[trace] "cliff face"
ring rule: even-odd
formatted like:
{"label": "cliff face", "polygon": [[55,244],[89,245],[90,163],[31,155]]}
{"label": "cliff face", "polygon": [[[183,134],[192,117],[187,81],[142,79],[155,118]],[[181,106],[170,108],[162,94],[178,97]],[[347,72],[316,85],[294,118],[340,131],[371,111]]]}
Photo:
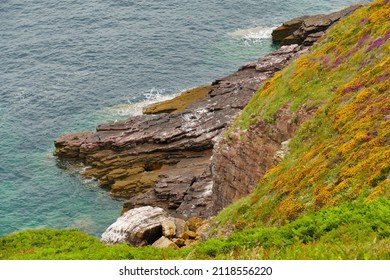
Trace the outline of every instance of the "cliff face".
{"label": "cliff face", "polygon": [[137,207],[151,205],[165,208],[172,216],[187,217],[196,216],[207,217],[212,214],[214,200],[210,161],[215,138],[230,124],[233,118],[238,115],[262,83],[290,61],[304,52],[304,48],[294,45],[282,49],[262,58],[257,62],[247,64],[234,74],[217,80],[210,87],[205,87],[208,92],[206,96],[191,104],[180,113],[164,113],[136,116],[123,121],[98,126],[95,133],[88,132],[63,135],[55,141],[55,155],[61,159],[81,161],[88,166],[83,176],[98,179],[101,185],[109,188],[112,196],[129,199],[124,203],[124,211]]}
{"label": "cliff face", "polygon": [[[137,207],[151,205],[163,208],[172,216],[187,218],[192,216],[209,217],[238,198],[251,192],[259,179],[275,164],[283,157],[286,141],[290,139],[300,124],[314,113],[319,104],[304,104],[296,110],[290,109],[295,106],[292,101],[278,105],[273,115],[273,122],[260,121],[246,129],[238,129],[229,132],[227,138],[223,132],[241,112],[264,82],[291,62],[308,51],[308,47],[300,45],[289,45],[254,62],[248,63],[231,75],[217,80],[211,85],[192,90],[173,101],[146,108],[145,114],[114,123],[99,125],[94,132],[75,133],[63,135],[55,141],[55,155],[62,160],[83,162],[88,168],[82,173],[85,177],[97,179],[102,187],[108,188],[112,196],[126,199],[122,212]],[[321,20],[329,26],[335,21],[333,13],[327,21],[325,16],[321,16]],[[355,6],[338,16],[346,15],[360,6]],[[320,23],[321,32],[325,29],[324,25]],[[311,38],[309,42],[313,43],[316,39]]]}
{"label": "cliff face", "polygon": [[217,198],[214,205],[214,211],[217,212],[234,201],[252,192],[257,183],[264,175],[269,170],[281,160],[287,152],[286,148],[290,138],[292,137],[299,126],[316,111],[316,107],[303,107],[295,112],[290,111],[290,105],[286,105],[276,111],[274,115],[274,123],[269,123],[265,121],[261,120],[252,125],[246,130],[236,129],[230,132],[228,136],[221,136],[215,144],[213,154],[213,171],[214,191]]}
{"label": "cliff face", "polygon": [[[377,199],[390,197],[390,65],[390,1],[377,1],[369,6],[358,10],[354,14],[335,25],[318,44],[314,45],[310,51],[296,60],[264,84],[226,134],[215,146],[214,165],[216,170],[214,174],[216,195],[223,198],[217,207],[222,208],[243,194],[248,194],[248,186],[253,186],[250,195],[223,211],[218,218],[221,228],[242,228],[260,225],[279,225],[292,221],[309,213],[354,202],[368,204]],[[236,168],[241,171],[233,173],[227,172]],[[280,143],[289,140],[286,148]],[[282,155],[281,160],[272,155]]]}
{"label": "cliff face", "polygon": [[[110,244],[124,241],[134,246],[153,243],[157,248],[166,247],[173,248],[191,246],[188,250],[156,250],[152,247],[138,248],[118,245],[106,246],[92,238],[73,230],[38,230],[18,232],[0,239],[0,258],[7,259],[134,259],[378,259],[389,260],[390,240],[390,0],[378,0],[335,25],[323,38],[308,51],[301,47],[291,46],[245,66],[235,74],[215,82],[205,96],[180,113],[142,116],[99,127],[97,132],[81,133],[63,136],[56,141],[56,153],[60,158],[80,161],[93,165],[86,175],[93,174],[108,186],[118,184],[111,192],[130,196],[129,205],[162,203],[167,211],[156,207],[144,207],[131,210],[120,217],[103,235],[102,241]],[[201,218],[190,218],[187,222],[169,215],[207,213],[216,211],[248,192],[244,197],[226,207],[206,225]],[[216,125],[216,129],[207,132],[197,119],[226,128],[233,116],[218,119],[218,111],[240,113],[231,126],[225,130]],[[149,108],[154,112],[181,111],[183,107],[170,104]],[[252,92],[259,84],[263,84],[242,111]],[[264,82],[262,78],[281,68],[272,78]],[[227,238],[211,239],[211,235],[231,235]],[[136,182],[144,177],[150,179],[151,183]],[[206,118],[207,113],[213,112],[213,118]],[[179,184],[188,186],[184,193]],[[240,92],[249,93],[242,100]],[[188,120],[192,120],[196,123],[189,127]],[[215,108],[205,112],[199,108]],[[207,202],[201,202],[206,196],[211,199]]]}

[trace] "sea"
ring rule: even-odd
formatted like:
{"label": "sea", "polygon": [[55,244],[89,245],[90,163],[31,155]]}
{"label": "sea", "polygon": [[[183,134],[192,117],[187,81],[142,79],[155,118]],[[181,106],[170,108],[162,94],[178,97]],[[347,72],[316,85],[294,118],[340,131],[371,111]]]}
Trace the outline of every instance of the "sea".
{"label": "sea", "polygon": [[171,98],[184,90],[210,83],[220,77],[234,72],[244,63],[253,61],[277,48],[271,41],[271,30],[285,21],[301,15],[327,13],[341,9],[356,2],[352,0],[265,0],[261,1],[249,0],[86,0],[82,1],[70,0],[53,1],[49,0],[0,0],[0,236],[27,229],[50,228],[75,228],[97,237],[120,216],[122,202],[111,198],[106,190],[101,189],[96,182],[86,180],[79,175],[80,167],[58,161],[53,155],[54,148],[53,141],[63,133],[94,130],[97,125],[129,117],[141,113],[143,107],[149,103]]}

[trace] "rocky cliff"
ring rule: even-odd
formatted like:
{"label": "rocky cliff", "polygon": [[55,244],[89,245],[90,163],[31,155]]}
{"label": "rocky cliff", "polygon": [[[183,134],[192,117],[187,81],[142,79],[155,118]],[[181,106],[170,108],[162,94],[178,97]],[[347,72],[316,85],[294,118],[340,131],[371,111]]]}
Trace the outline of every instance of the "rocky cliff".
{"label": "rocky cliff", "polygon": [[172,113],[161,112],[133,117],[122,121],[98,126],[95,132],[65,134],[55,141],[55,154],[59,159],[82,161],[88,168],[82,173],[85,177],[98,179],[101,186],[109,188],[112,196],[128,199],[124,204],[124,212],[132,208],[149,205],[159,206],[165,209],[173,216],[184,217],[198,216],[206,217],[212,214],[211,210],[215,200],[213,196],[213,183],[210,164],[215,140],[221,133],[242,110],[262,83],[295,58],[305,52],[306,48],[296,45],[283,47],[277,51],[260,59],[256,62],[246,64],[234,74],[216,80],[211,86],[202,88],[207,90],[207,95],[188,105],[182,112]]}
{"label": "rocky cliff", "polygon": [[362,7],[366,5],[366,3],[358,3],[339,11],[329,14],[324,15],[302,16],[288,21],[284,23],[279,27],[272,31],[272,38],[273,42],[278,43],[282,45],[299,44],[307,46],[311,45],[324,35],[325,31],[336,23],[341,19],[353,13],[357,9]]}
{"label": "rocky cliff", "polygon": [[[281,105],[273,115],[273,123],[261,121],[245,130],[238,129],[225,134],[225,130],[241,112],[264,82],[297,58],[308,51],[308,46],[295,44],[285,46],[255,62],[247,63],[231,75],[218,79],[210,85],[189,91],[182,95],[177,104],[170,102],[145,108],[145,114],[109,124],[98,125],[95,132],[89,132],[66,134],[55,140],[55,156],[62,160],[82,162],[88,167],[83,173],[84,177],[97,179],[102,187],[108,188],[112,196],[126,199],[122,212],[138,207],[151,205],[161,207],[171,216],[185,218],[197,216],[202,217],[209,217],[238,198],[251,192],[258,180],[286,154],[286,144],[301,123],[314,113],[318,106],[302,106],[295,110],[291,110],[292,103]],[[311,43],[318,39],[307,33],[307,38]],[[360,6],[355,6],[339,16],[348,14]],[[330,14],[328,22],[333,22],[334,14]],[[302,20],[301,26],[313,21]],[[321,16],[321,20],[325,21],[326,16]]]}
{"label": "rocky cliff", "polygon": [[[367,7],[360,9],[334,26],[319,43],[312,46],[310,51],[293,62],[264,84],[226,133],[215,145],[214,156],[214,192],[220,199],[215,207],[226,208],[217,216],[223,232],[250,227],[279,226],[307,216],[311,213],[350,204],[358,208],[367,205],[378,199],[388,199],[390,187],[390,98],[390,56],[390,8],[389,1],[377,1]],[[231,201],[251,192],[235,204],[227,206]]]}

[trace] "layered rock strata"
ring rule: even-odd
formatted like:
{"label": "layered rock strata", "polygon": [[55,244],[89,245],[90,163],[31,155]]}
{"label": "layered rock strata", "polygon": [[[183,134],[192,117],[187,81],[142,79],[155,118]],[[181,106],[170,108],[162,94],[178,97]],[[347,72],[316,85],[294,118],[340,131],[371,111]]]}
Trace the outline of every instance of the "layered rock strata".
{"label": "layered rock strata", "polygon": [[274,123],[270,123],[265,121],[259,121],[252,125],[246,130],[241,130],[238,128],[230,133],[227,137],[223,136],[219,137],[214,147],[213,160],[213,169],[214,195],[219,198],[214,202],[214,212],[217,212],[232,202],[252,192],[257,183],[269,169],[283,158],[287,151],[287,145],[289,140],[293,135],[297,128],[316,111],[316,107],[303,107],[296,111],[292,112],[289,105],[285,105],[278,110],[274,115]]}
{"label": "layered rock strata", "polygon": [[107,228],[107,229],[102,235],[101,241],[107,244],[113,245],[111,244],[127,243],[134,246],[138,246],[151,244],[157,240],[163,235],[162,224],[168,217],[167,213],[162,208],[147,206],[140,208],[132,209],[117,219],[117,221]]}
{"label": "layered rock strata", "polygon": [[207,217],[211,215],[211,207],[214,203],[212,174],[210,165],[214,141],[224,128],[228,126],[233,118],[238,115],[264,81],[268,78],[306,50],[297,45],[283,47],[277,51],[261,58],[256,62],[246,64],[234,74],[217,80],[211,85],[207,96],[191,104],[180,113],[163,113],[151,115],[142,115],[109,124],[99,125],[94,133],[90,132],[67,134],[63,135],[55,141],[55,155],[61,159],[81,161],[88,167],[84,172],[85,177],[98,179],[101,186],[109,188],[112,196],[128,199],[124,204],[124,212],[130,209],[147,205],[152,205],[164,208],[173,216],[186,218],[194,216]]}
{"label": "layered rock strata", "polygon": [[353,13],[357,9],[367,4],[364,3],[359,3],[348,7],[340,11],[335,12],[330,14],[316,15],[312,16],[304,16],[293,19],[284,23],[279,27],[272,31],[272,38],[273,42],[283,45],[298,44],[302,44],[306,46],[310,46],[311,45],[324,35],[325,31],[330,27],[336,23],[341,19]]}
{"label": "layered rock strata", "polygon": [[[185,94],[191,101],[186,98],[178,98],[179,106],[173,102],[151,106],[145,110],[146,114],[107,124],[99,125],[94,132],[66,134],[55,140],[55,155],[60,159],[81,162],[87,166],[83,174],[86,178],[94,178],[99,181],[100,185],[109,189],[112,196],[125,199],[123,212],[138,207],[151,205],[163,208],[170,216],[183,218],[196,217],[208,217],[237,198],[250,192],[257,181],[283,153],[283,143],[289,139],[299,124],[307,118],[315,108],[303,108],[294,114],[286,107],[281,108],[275,115],[275,125],[261,123],[245,132],[239,131],[230,134],[230,139],[224,139],[222,132],[242,110],[262,84],[291,61],[307,51],[309,47],[302,45],[288,45],[256,61],[246,64],[233,74],[216,80],[210,85],[189,91]],[[357,8],[354,7],[331,17],[333,22]],[[303,17],[305,29],[316,19]],[[317,19],[321,30],[332,24],[323,24],[324,20]],[[242,147],[239,140],[244,137],[248,139]],[[318,33],[310,29],[306,34]]]}

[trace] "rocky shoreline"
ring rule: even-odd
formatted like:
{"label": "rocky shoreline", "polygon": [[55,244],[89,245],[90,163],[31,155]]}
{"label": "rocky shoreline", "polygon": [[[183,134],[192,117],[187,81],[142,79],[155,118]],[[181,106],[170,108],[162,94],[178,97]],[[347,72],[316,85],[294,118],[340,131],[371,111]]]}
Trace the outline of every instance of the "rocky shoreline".
{"label": "rocky shoreline", "polygon": [[261,58],[256,62],[247,64],[234,74],[217,80],[211,86],[212,90],[207,96],[191,104],[182,112],[141,115],[113,123],[98,126],[95,133],[91,132],[66,134],[55,140],[55,155],[61,159],[80,161],[89,167],[82,173],[85,177],[98,179],[101,186],[109,188],[111,196],[127,199],[124,204],[124,212],[132,208],[150,205],[161,207],[175,217],[188,218],[193,216],[208,217],[214,214],[213,182],[211,160],[214,144],[217,138],[222,132],[242,110],[262,83],[292,60],[306,51],[306,47],[293,45],[282,47],[280,50]]}
{"label": "rocky shoreline", "polygon": [[[147,107],[142,115],[113,123],[99,125],[94,132],[88,132],[65,134],[55,140],[55,156],[62,160],[81,162],[89,167],[82,174],[87,178],[96,178],[101,186],[107,188],[112,196],[125,199],[123,213],[136,208],[147,206],[159,207],[164,213],[164,218],[156,222],[159,229],[163,220],[177,218],[188,220],[194,217],[207,218],[214,215],[222,208],[251,191],[256,183],[263,175],[286,151],[286,141],[291,138],[296,128],[314,112],[317,108],[301,108],[293,114],[287,105],[279,109],[274,116],[275,124],[261,123],[245,131],[235,131],[227,138],[223,133],[250,100],[264,82],[295,59],[309,50],[310,46],[322,36],[326,30],[341,18],[346,16],[364,4],[358,4],[336,13],[325,15],[302,17],[287,22],[273,32],[273,40],[284,45],[280,49],[253,62],[245,64],[236,72],[229,76],[217,79],[210,85],[191,90],[182,95],[176,102],[170,101]],[[115,241],[115,234],[105,234],[111,236],[106,243],[127,242],[133,245],[141,245],[152,242],[144,238],[138,242],[130,242],[128,235],[120,241]],[[129,230],[135,233],[150,228],[143,219],[138,219],[138,224]],[[246,137],[251,140],[244,146],[240,144],[240,137]],[[125,220],[127,225],[134,222],[130,214]],[[179,240],[181,236],[168,234],[168,238]],[[115,226],[109,228],[107,232],[115,232]],[[177,242],[182,243],[184,239]]]}

